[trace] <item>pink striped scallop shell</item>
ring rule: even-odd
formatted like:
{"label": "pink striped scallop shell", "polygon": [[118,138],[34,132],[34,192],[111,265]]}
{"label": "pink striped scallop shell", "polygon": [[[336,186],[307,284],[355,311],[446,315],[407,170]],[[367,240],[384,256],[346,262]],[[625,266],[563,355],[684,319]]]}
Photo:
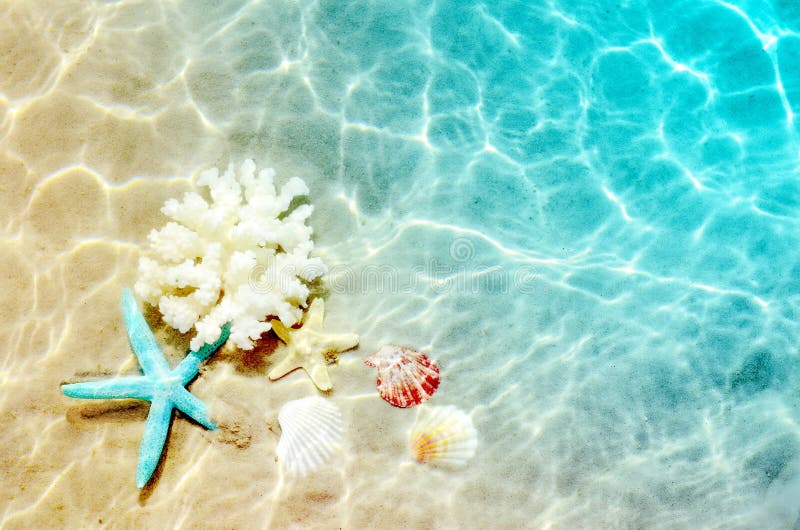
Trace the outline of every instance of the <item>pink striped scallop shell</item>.
{"label": "pink striped scallop shell", "polygon": [[438,388],[440,381],[440,372],[436,361],[432,361],[425,354],[408,348],[388,345],[381,348],[378,352],[365,359],[364,364],[378,369],[377,387],[382,398],[393,406],[405,408],[420,404],[428,400]]}

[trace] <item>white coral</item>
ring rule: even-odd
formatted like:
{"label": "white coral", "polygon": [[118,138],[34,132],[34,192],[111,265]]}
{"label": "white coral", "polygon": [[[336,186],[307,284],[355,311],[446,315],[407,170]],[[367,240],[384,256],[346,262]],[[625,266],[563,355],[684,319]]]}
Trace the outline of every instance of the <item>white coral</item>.
{"label": "white coral", "polygon": [[292,326],[300,320],[310,291],[306,284],[326,272],[320,259],[308,257],[314,247],[311,237],[312,229],[304,223],[312,212],[311,205],[302,205],[287,213],[293,198],[309,193],[302,179],[292,178],[277,192],[273,182],[273,169],[262,170],[256,175],[254,162],[246,159],[237,172],[232,164],[221,177],[216,168],[201,172],[196,185],[209,188],[211,204],[197,193],[187,192],[181,201],[169,199],[161,211],[173,220],[159,230],[152,230],[148,236],[153,257],[141,257],[139,264],[139,279],[135,286],[136,293],[147,302],[159,308],[166,323],[184,333],[194,327],[197,333],[190,343],[195,350],[218,339],[223,324],[232,321],[230,340],[241,349],[252,349],[254,340],[271,328],[268,317],[278,317],[285,326]]}

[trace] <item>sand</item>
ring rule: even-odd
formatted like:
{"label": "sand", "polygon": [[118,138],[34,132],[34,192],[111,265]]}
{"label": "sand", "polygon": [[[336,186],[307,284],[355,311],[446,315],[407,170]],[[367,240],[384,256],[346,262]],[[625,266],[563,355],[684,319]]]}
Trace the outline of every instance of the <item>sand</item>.
{"label": "sand", "polygon": [[[342,355],[340,364],[331,370],[335,388],[329,397],[343,409],[347,422],[346,451],[311,479],[284,477],[274,455],[279,432],[276,412],[285,401],[317,393],[301,371],[273,383],[266,376],[273,361],[268,344],[252,353],[222,351],[206,365],[191,390],[208,403],[221,428],[212,433],[178,415],[174,421],[162,462],[149,486],[138,492],[134,483],[137,455],[148,404],[134,401],[78,401],[61,395],[60,384],[139,372],[127,341],[119,308],[121,290],[135,283],[137,261],[148,231],[166,222],[159,209],[165,200],[188,190],[198,170],[246,155],[275,166],[279,182],[297,174],[309,180],[316,198],[328,193],[311,222],[328,241],[347,241],[359,219],[346,200],[331,195],[338,182],[272,137],[272,127],[286,134],[286,105],[257,105],[247,90],[261,91],[260,82],[276,86],[270,99],[297,98],[302,79],[280,54],[300,51],[275,49],[271,73],[238,78],[201,45],[225,26],[191,19],[178,4],[54,2],[49,3],[5,2],[0,5],[0,67],[3,71],[0,103],[0,227],[0,322],[0,419],[5,427],[0,434],[0,525],[4,528],[145,528],[419,527],[453,524],[456,519],[450,497],[429,498],[419,487],[420,479],[443,487],[451,478],[410,465],[406,437],[415,412],[394,409],[377,397],[374,372],[360,361],[380,340],[370,322],[353,317],[344,296],[333,294],[327,303],[330,329],[362,333],[362,348]],[[166,331],[153,310],[147,315],[173,364],[185,353],[189,338]],[[324,142],[312,127],[291,123],[301,142]],[[277,7],[295,13],[292,2]]]}

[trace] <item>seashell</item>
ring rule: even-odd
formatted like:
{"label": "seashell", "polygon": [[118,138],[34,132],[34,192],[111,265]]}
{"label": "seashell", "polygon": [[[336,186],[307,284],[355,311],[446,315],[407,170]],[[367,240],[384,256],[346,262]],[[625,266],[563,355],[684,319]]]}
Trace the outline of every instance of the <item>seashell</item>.
{"label": "seashell", "polygon": [[388,345],[383,347],[364,361],[365,364],[378,369],[377,387],[381,396],[384,400],[397,407],[404,408],[420,404],[429,399],[440,385],[440,372],[436,361],[431,361],[425,354],[408,348]]}
{"label": "seashell", "polygon": [[287,402],[279,411],[278,418],[282,433],[275,452],[290,475],[303,477],[328,462],[342,446],[342,416],[338,407],[332,402],[317,395]]}
{"label": "seashell", "polygon": [[454,406],[433,406],[421,408],[415,425],[412,430],[411,439],[411,449],[414,458],[419,462],[434,466],[454,468],[462,466],[475,455],[477,444],[477,432],[469,415]]}

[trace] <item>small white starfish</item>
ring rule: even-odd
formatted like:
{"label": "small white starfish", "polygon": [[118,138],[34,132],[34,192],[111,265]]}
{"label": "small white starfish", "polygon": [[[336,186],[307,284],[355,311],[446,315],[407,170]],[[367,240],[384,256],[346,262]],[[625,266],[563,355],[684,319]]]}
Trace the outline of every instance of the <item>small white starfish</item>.
{"label": "small white starfish", "polygon": [[280,362],[269,372],[269,379],[276,380],[298,368],[303,368],[309,376],[313,383],[322,391],[330,390],[332,386],[327,368],[328,360],[336,353],[348,350],[356,346],[359,340],[358,335],[352,333],[344,334],[330,334],[322,332],[322,325],[324,317],[324,301],[320,298],[315,298],[302,320],[302,326],[298,329],[288,328],[276,319],[271,321],[272,328],[285,345],[281,350],[286,350],[286,354]]}

